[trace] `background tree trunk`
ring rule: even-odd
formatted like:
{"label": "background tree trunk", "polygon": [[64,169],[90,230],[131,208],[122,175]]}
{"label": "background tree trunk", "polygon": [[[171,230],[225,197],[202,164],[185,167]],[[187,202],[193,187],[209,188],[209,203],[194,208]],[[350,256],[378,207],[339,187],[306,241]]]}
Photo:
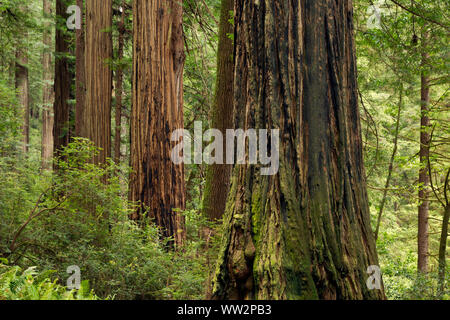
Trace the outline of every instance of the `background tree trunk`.
{"label": "background tree trunk", "polygon": [[41,150],[42,166],[43,170],[48,170],[52,168],[53,146],[53,112],[52,108],[53,104],[53,89],[52,82],[53,78],[52,59],[52,30],[49,21],[52,14],[52,6],[50,0],[43,0],[43,5],[44,19],[46,19],[43,32],[43,43],[44,47],[42,63],[43,63],[43,99],[42,122],[42,146]]}
{"label": "background tree trunk", "polygon": [[112,59],[112,36],[111,32],[112,24],[112,0],[90,0],[86,2],[86,27],[85,66],[86,96],[85,107],[83,111],[83,124],[80,132],[80,136],[87,138],[93,142],[100,150],[100,154],[93,159],[94,163],[101,164],[105,164],[107,158],[111,156],[111,111],[112,89],[112,73],[109,65]]}
{"label": "background tree trunk", "polygon": [[22,129],[23,137],[22,141],[23,145],[22,149],[25,154],[28,152],[29,146],[29,139],[30,135],[29,133],[30,111],[29,83],[28,68],[28,58],[26,52],[21,48],[16,51],[16,57],[15,86],[18,93],[18,99],[20,103],[22,109],[23,119]]}
{"label": "background tree trunk", "polygon": [[85,25],[83,17],[84,17],[84,0],[77,0],[77,4],[81,10],[81,18],[82,16],[81,29],[76,30],[76,96],[75,128],[75,132],[76,136],[81,136],[83,132],[84,111],[85,107],[86,99],[86,89],[85,66]]}
{"label": "background tree trunk", "polygon": [[374,236],[371,228],[362,155],[362,144],[357,95],[355,51],[353,36],[352,1],[254,1],[237,0],[235,10],[236,69],[234,98],[237,115],[237,128],[280,129],[280,172],[273,176],[260,176],[260,166],[243,165],[234,167],[231,188],[224,220],[224,234],[214,284],[213,296],[222,299],[384,299],[384,290],[369,290],[366,284],[368,265],[378,265]]}
{"label": "background tree trunk", "polygon": [[125,22],[125,1],[123,1],[122,6],[121,19],[118,26],[119,35],[118,38],[118,55],[119,65],[116,72],[116,88],[115,93],[116,97],[115,116],[115,129],[114,152],[114,159],[116,164],[119,165],[121,157],[121,145],[122,123],[122,114],[123,78],[123,69],[121,63],[122,63],[124,46]]}
{"label": "background tree trunk", "polygon": [[[230,11],[233,12],[234,8],[234,0],[222,0],[221,7],[219,30],[219,37],[217,59],[217,74],[214,103],[211,109],[211,128],[218,129],[225,135],[226,129],[234,129],[233,118],[233,86],[234,72],[233,49],[233,40],[229,38],[229,34],[233,34],[234,28],[230,21]],[[205,188],[203,202],[203,212],[212,220],[221,219],[225,210],[227,196],[228,194],[232,165],[222,164],[214,164],[207,167]],[[224,159],[226,159],[226,152],[224,149]]]}
{"label": "background tree trunk", "polygon": [[173,209],[185,209],[185,195],[184,164],[176,165],[170,159],[171,150],[177,144],[170,141],[171,134],[174,130],[183,128],[183,86],[184,46],[182,26],[182,7],[177,0],[134,0],[133,5],[134,22],[133,35],[134,42],[133,73],[133,96],[131,122],[131,150],[130,161],[133,172],[130,177],[129,200],[141,203],[140,207],[130,218],[138,220],[148,208],[149,216],[155,219],[156,224],[162,228],[164,237],[173,237],[175,244],[181,244],[185,236],[183,216]]}
{"label": "background tree trunk", "polygon": [[430,93],[429,76],[426,70],[429,57],[426,47],[427,47],[426,43],[428,40],[428,33],[425,31],[422,36],[422,61],[421,84],[421,117],[420,140],[420,160],[419,183],[419,202],[420,202],[418,210],[418,270],[423,273],[428,273],[428,254],[429,243],[428,239],[429,223],[428,219],[429,215],[429,192],[430,178],[428,172],[428,158],[430,154],[430,135],[431,125],[429,115]]}
{"label": "background tree trunk", "polygon": [[68,17],[66,12],[67,8],[66,1],[62,0],[56,0],[56,9],[57,21],[55,37],[55,49],[56,53],[55,62],[55,67],[54,90],[55,94],[54,107],[54,123],[53,127],[54,149],[57,156],[60,149],[68,145],[71,134],[70,121],[70,106],[69,101],[71,94],[71,85],[73,77],[70,67],[68,56],[70,53],[69,48],[70,36],[67,30],[66,21]]}

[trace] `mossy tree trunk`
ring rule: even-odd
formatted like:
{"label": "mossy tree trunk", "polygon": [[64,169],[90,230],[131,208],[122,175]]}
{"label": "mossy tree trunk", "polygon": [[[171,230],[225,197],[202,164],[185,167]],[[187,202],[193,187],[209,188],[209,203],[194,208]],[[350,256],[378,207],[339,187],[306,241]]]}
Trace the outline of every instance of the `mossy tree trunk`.
{"label": "mossy tree trunk", "polygon": [[232,183],[224,219],[224,233],[213,288],[214,298],[223,299],[384,299],[384,290],[369,290],[366,284],[368,265],[378,265],[374,236],[371,228],[362,155],[362,144],[357,92],[355,52],[352,7],[352,1],[318,0],[314,1],[282,0],[253,1],[237,0],[235,8],[235,72],[234,96],[238,128],[280,129],[280,170],[275,176],[260,176],[260,166],[240,165],[233,168]]}
{"label": "mossy tree trunk", "polygon": [[[211,128],[218,129],[225,135],[226,129],[234,129],[233,118],[233,81],[234,77],[233,46],[233,40],[229,37],[233,32],[233,26],[230,22],[230,14],[234,9],[234,0],[222,0],[221,7],[219,30],[219,38],[217,58],[217,74],[214,103],[211,109]],[[203,212],[212,220],[221,219],[225,210],[227,195],[228,195],[231,172],[231,165],[223,164],[213,164],[206,169],[206,179],[203,203]],[[226,159],[226,150],[224,153],[224,159]]]}
{"label": "mossy tree trunk", "polygon": [[140,220],[146,211],[162,229],[164,237],[173,237],[171,244],[180,245],[185,238],[184,217],[174,209],[185,210],[185,185],[183,164],[174,164],[170,158],[171,150],[178,143],[170,142],[172,131],[183,128],[183,69],[185,57],[182,24],[182,4],[176,0],[133,0],[133,44],[134,48],[133,67],[133,95],[131,121],[131,152],[130,156],[131,168],[129,199],[141,205],[132,215],[131,219]]}

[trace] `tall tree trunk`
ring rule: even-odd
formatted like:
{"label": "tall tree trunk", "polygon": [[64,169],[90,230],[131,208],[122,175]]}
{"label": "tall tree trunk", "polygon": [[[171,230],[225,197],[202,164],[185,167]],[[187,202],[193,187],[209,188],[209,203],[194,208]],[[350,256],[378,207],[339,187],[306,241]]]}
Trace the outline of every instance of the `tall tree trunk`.
{"label": "tall tree trunk", "polygon": [[428,33],[425,30],[422,35],[422,60],[421,83],[421,117],[420,140],[420,160],[419,183],[419,199],[420,203],[418,209],[418,271],[424,273],[428,272],[428,254],[429,243],[428,239],[429,223],[428,219],[429,215],[429,192],[430,178],[428,172],[428,158],[430,154],[430,131],[431,125],[429,115],[430,93],[429,76],[427,71],[427,65],[429,58],[427,50]]}
{"label": "tall tree trunk", "polygon": [[118,26],[119,35],[118,38],[118,56],[119,64],[118,68],[116,72],[116,90],[115,123],[115,129],[114,152],[114,159],[116,164],[119,165],[121,157],[121,145],[122,123],[122,114],[123,78],[123,69],[121,63],[122,63],[124,46],[125,22],[125,1],[122,1],[122,6],[121,19]]}
{"label": "tall tree trunk", "polygon": [[16,57],[15,86],[18,93],[18,99],[20,103],[22,110],[23,118],[22,129],[23,137],[22,141],[23,145],[22,149],[25,154],[28,152],[29,146],[29,130],[30,114],[29,87],[28,64],[28,58],[26,52],[21,48],[16,51]]}
{"label": "tall tree trunk", "polygon": [[155,219],[156,224],[162,228],[164,236],[173,238],[176,245],[182,244],[185,236],[183,215],[173,209],[185,209],[185,185],[183,164],[176,165],[171,160],[170,153],[175,144],[170,141],[171,134],[174,130],[183,128],[183,86],[184,46],[182,26],[182,7],[178,0],[134,0],[133,5],[134,22],[133,35],[134,42],[133,75],[133,100],[131,120],[131,152],[130,159],[132,170],[130,181],[129,200],[141,203],[140,207],[130,218],[138,220],[148,208],[149,216]]}
{"label": "tall tree trunk", "polygon": [[75,132],[76,136],[81,136],[83,127],[85,103],[86,97],[86,89],[85,66],[85,25],[83,17],[84,17],[84,0],[77,0],[76,2],[78,7],[81,9],[81,28],[76,30],[76,96],[75,126]]}
{"label": "tall tree trunk", "polygon": [[[225,135],[226,129],[234,129],[233,120],[233,86],[234,72],[233,49],[233,42],[228,35],[233,33],[233,25],[229,22],[230,14],[234,9],[234,0],[222,0],[221,7],[219,30],[219,38],[217,58],[217,74],[214,103],[211,109],[211,128],[218,129]],[[206,179],[203,203],[203,212],[212,220],[221,219],[225,210],[227,195],[228,195],[231,172],[231,165],[223,164],[213,164],[206,169]],[[224,159],[226,159],[226,153],[224,153]]]}
{"label": "tall tree trunk", "polygon": [[308,1],[255,1],[237,0],[235,10],[235,63],[234,104],[237,114],[237,128],[279,129],[281,140],[279,148],[280,171],[274,176],[260,176],[261,166],[239,165],[234,168],[231,188],[224,220],[224,233],[213,289],[214,297],[222,299],[364,299],[384,298],[384,290],[369,290],[366,284],[368,266],[378,265],[374,236],[371,228],[362,155],[362,143],[359,112],[358,108],[352,2],[324,0]]}
{"label": "tall tree trunk", "polygon": [[43,94],[42,126],[41,158],[42,160],[42,169],[47,170],[51,169],[52,165],[53,149],[53,89],[52,82],[53,78],[52,71],[52,57],[51,53],[52,47],[52,33],[51,24],[47,21],[50,19],[52,12],[51,0],[43,0],[43,6],[44,18],[46,21],[44,25],[43,38],[44,49],[43,56]]}
{"label": "tall tree trunk", "polygon": [[98,164],[105,164],[107,158],[111,157],[111,111],[112,89],[112,73],[109,64],[112,59],[112,36],[111,32],[112,22],[112,0],[90,0],[86,2],[86,29],[85,64],[86,96],[85,107],[83,113],[83,123],[80,135],[92,141],[100,150],[99,154],[92,161]]}
{"label": "tall tree trunk", "polygon": [[55,37],[55,52],[56,50],[55,65],[54,92],[55,93],[54,108],[54,123],[53,128],[54,150],[58,156],[60,149],[68,145],[71,134],[70,121],[70,106],[69,102],[71,95],[71,86],[73,75],[70,69],[70,64],[67,55],[70,55],[69,47],[70,39],[70,35],[67,30],[66,23],[68,16],[66,12],[67,9],[66,0],[56,0],[56,9],[57,21]]}

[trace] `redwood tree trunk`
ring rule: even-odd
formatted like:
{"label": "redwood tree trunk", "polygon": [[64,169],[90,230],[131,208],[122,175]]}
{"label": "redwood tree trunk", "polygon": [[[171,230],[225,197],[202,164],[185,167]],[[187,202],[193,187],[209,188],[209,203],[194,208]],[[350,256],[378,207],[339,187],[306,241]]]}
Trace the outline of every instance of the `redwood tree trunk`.
{"label": "redwood tree trunk", "polygon": [[85,26],[83,16],[84,18],[84,0],[77,0],[77,5],[81,10],[81,15],[82,19],[81,24],[81,29],[76,30],[76,96],[75,126],[75,132],[76,136],[81,136],[83,132],[84,111],[85,107],[86,93],[85,63]]}
{"label": "redwood tree trunk", "polygon": [[175,165],[170,158],[171,151],[175,144],[170,141],[172,131],[183,128],[183,85],[184,45],[182,29],[182,6],[178,0],[134,0],[133,5],[134,22],[133,35],[134,42],[133,75],[133,101],[131,119],[131,152],[130,159],[132,170],[130,181],[129,199],[140,203],[140,207],[130,218],[138,220],[148,208],[149,216],[155,219],[156,224],[162,228],[164,237],[173,237],[175,244],[181,244],[185,236],[184,227],[184,217],[173,209],[185,209],[184,164]]}
{"label": "redwood tree trunk", "polygon": [[[225,135],[226,129],[234,129],[233,120],[233,87],[234,73],[233,50],[233,42],[228,35],[233,33],[233,25],[229,22],[230,14],[234,9],[234,0],[222,0],[219,30],[219,38],[217,58],[217,75],[214,104],[211,109],[211,128],[218,129]],[[221,219],[225,210],[227,195],[228,195],[231,170],[231,166],[226,164],[214,164],[207,167],[205,188],[203,202],[203,212],[212,220]],[[226,150],[224,154],[224,159],[226,159]]]}
{"label": "redwood tree trunk", "polygon": [[235,37],[236,44],[234,97],[237,114],[237,128],[280,129],[280,171],[274,176],[260,176],[261,166],[239,165],[234,168],[231,189],[224,220],[224,234],[213,289],[214,297],[222,299],[373,299],[384,298],[384,290],[369,290],[366,284],[368,266],[378,265],[374,236],[371,228],[362,155],[362,144],[357,94],[355,51],[353,36],[352,2],[327,0],[305,1],[256,1],[236,0]]}
{"label": "redwood tree trunk", "polygon": [[71,134],[70,121],[70,105],[69,103],[71,91],[71,86],[73,75],[70,69],[70,64],[67,55],[69,55],[69,50],[70,36],[67,30],[66,23],[68,16],[66,12],[67,8],[66,1],[62,0],[56,0],[56,10],[57,20],[61,22],[57,24],[56,31],[55,52],[56,50],[54,89],[55,94],[54,107],[54,123],[53,127],[54,149],[57,155],[60,149],[68,145]]}
{"label": "redwood tree trunk", "polygon": [[80,136],[87,138],[93,142],[100,150],[99,155],[94,158],[93,162],[99,164],[105,164],[107,158],[111,157],[111,111],[112,89],[112,73],[109,64],[112,58],[112,36],[111,32],[112,22],[112,0],[90,0],[86,2],[86,26],[85,67],[86,95],[85,106],[83,112],[83,122],[80,132]]}
{"label": "redwood tree trunk", "polygon": [[[43,99],[42,122],[42,142],[41,151],[42,167],[44,170],[48,170],[52,168],[53,146],[53,112],[52,108],[53,104],[53,88],[51,84],[53,79],[52,70],[52,58],[51,54],[52,42],[51,36],[52,32],[49,21],[44,24],[43,39],[44,49],[42,62],[43,64]],[[43,0],[44,19],[49,19],[52,13],[50,0]]]}

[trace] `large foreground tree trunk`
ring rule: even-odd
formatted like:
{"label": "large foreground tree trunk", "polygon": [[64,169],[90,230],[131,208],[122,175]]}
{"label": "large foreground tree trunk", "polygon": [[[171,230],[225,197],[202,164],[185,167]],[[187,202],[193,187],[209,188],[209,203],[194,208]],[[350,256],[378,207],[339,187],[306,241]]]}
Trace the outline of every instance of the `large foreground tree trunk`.
{"label": "large foreground tree trunk", "polygon": [[176,144],[170,141],[172,131],[183,128],[183,85],[184,45],[182,29],[182,6],[178,0],[133,0],[134,26],[133,31],[134,47],[133,70],[133,99],[131,121],[131,152],[130,159],[132,170],[129,195],[130,201],[140,202],[140,207],[130,218],[138,220],[147,209],[150,217],[155,219],[156,224],[162,228],[164,237],[173,237],[175,244],[181,244],[185,236],[183,216],[173,209],[185,209],[185,193],[184,170],[183,164],[176,165],[170,160],[171,150]]}
{"label": "large foreground tree trunk", "polygon": [[80,136],[87,138],[93,142],[100,150],[99,155],[93,159],[94,163],[101,164],[105,164],[107,158],[111,157],[111,112],[112,90],[112,72],[109,64],[112,58],[112,36],[111,32],[112,22],[112,0],[88,0],[86,4],[85,65],[86,97],[85,104],[82,114],[83,119],[80,132]]}
{"label": "large foreground tree trunk", "polygon": [[53,112],[52,108],[53,104],[53,87],[51,83],[53,79],[52,70],[52,56],[51,52],[52,48],[52,30],[48,19],[50,19],[52,12],[51,0],[43,0],[43,5],[44,19],[46,19],[43,32],[43,41],[44,49],[42,62],[43,64],[43,99],[42,122],[42,140],[41,153],[42,167],[44,170],[48,170],[52,168],[53,146]]}
{"label": "large foreground tree trunk", "polygon": [[235,10],[236,71],[234,96],[238,122],[236,128],[279,129],[281,139],[279,151],[280,161],[279,173],[272,176],[260,176],[261,166],[240,165],[234,168],[230,194],[224,219],[225,229],[213,289],[214,297],[222,299],[343,299],[384,298],[384,290],[369,290],[366,284],[368,266],[378,265],[374,236],[371,229],[362,154],[359,111],[357,101],[356,65],[354,52],[352,2],[327,0],[303,1],[257,1],[237,0]]}
{"label": "large foreground tree trunk", "polygon": [[[230,14],[234,9],[234,0],[222,0],[219,30],[219,38],[217,58],[217,75],[214,104],[211,109],[211,128],[218,129],[225,135],[226,130],[234,128],[233,119],[233,81],[234,77],[233,46],[233,41],[229,36],[233,31],[233,26],[230,22]],[[225,210],[227,195],[228,195],[231,170],[231,165],[225,164],[214,164],[207,167],[205,187],[203,202],[203,212],[212,220],[221,219]],[[224,154],[224,159],[226,159],[226,150]]]}

